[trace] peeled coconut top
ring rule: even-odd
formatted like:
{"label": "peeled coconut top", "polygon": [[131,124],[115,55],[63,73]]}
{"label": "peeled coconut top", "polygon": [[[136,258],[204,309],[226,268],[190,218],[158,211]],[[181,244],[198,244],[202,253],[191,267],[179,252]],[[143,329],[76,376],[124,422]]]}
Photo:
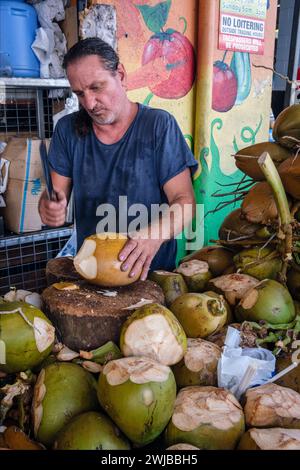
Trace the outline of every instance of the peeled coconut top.
{"label": "peeled coconut top", "polygon": [[200,338],[188,338],[187,343],[188,343],[188,347],[184,357],[184,361],[185,365],[190,371],[194,372],[198,372],[205,368],[208,363],[219,361],[218,360],[221,356],[222,351],[221,351],[220,347],[213,343],[204,340]]}
{"label": "peeled coconut top", "polygon": [[287,429],[279,428],[263,429],[253,428],[248,431],[251,437],[261,450],[300,450],[300,429]]}
{"label": "peeled coconut top", "polygon": [[121,385],[129,380],[133,383],[138,384],[143,384],[151,382],[163,382],[167,381],[171,370],[168,366],[163,365],[147,357],[130,357],[126,358],[111,361],[105,365],[102,372],[106,377],[107,382],[112,386]]}
{"label": "peeled coconut top", "polygon": [[186,443],[177,443],[179,444],[175,444],[165,449],[168,450],[200,450],[199,448],[193,445]]}
{"label": "peeled coconut top", "polygon": [[187,261],[180,264],[180,265],[176,270],[176,272],[185,276],[191,276],[199,274],[204,274],[208,272],[209,270],[209,266],[207,262],[206,261],[194,260]]}
{"label": "peeled coconut top", "polygon": [[246,401],[245,410],[246,422],[252,426],[268,426],[272,424],[273,420],[277,417],[281,418],[300,419],[300,394],[289,388],[280,386],[276,384],[270,383],[248,390],[246,393]]}
{"label": "peeled coconut top", "polygon": [[173,365],[180,361],[183,357],[186,347],[186,336],[182,327],[172,312],[165,307],[161,305],[153,303],[139,308],[134,313],[125,323],[122,328],[120,343],[122,352],[126,356],[146,356],[166,365]]}
{"label": "peeled coconut top", "polygon": [[175,427],[182,431],[192,431],[203,425],[207,426],[211,426],[223,431],[229,430],[233,426],[238,423],[243,419],[243,412],[239,403],[232,393],[224,389],[208,386],[193,386],[184,388],[178,393],[175,404],[175,409],[172,417],[172,421]]}
{"label": "peeled coconut top", "polygon": [[213,285],[217,289],[225,294],[226,300],[232,305],[242,298],[246,292],[257,285],[259,281],[253,277],[245,274],[233,273],[234,274],[223,275],[214,279],[210,280],[210,286]]}

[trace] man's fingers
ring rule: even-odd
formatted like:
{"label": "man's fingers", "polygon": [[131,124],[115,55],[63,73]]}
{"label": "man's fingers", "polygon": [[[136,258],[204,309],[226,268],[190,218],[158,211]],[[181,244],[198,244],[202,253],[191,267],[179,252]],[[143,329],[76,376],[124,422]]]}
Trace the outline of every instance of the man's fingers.
{"label": "man's fingers", "polygon": [[151,258],[141,255],[136,262],[133,267],[130,273],[130,277],[132,277],[137,274],[141,272],[140,277],[141,280],[146,280],[147,276],[150,266],[151,262]]}
{"label": "man's fingers", "polygon": [[121,266],[121,270],[124,271],[131,271],[132,267],[141,254],[141,249],[138,247],[137,247],[133,249],[129,255],[122,264]]}
{"label": "man's fingers", "polygon": [[[119,254],[119,260],[122,261],[126,261],[126,263],[122,263],[125,265],[129,264],[127,263],[127,259],[132,252],[137,246],[137,241],[136,241],[129,239]],[[125,268],[124,270],[126,270]]]}
{"label": "man's fingers", "polygon": [[132,267],[131,267],[129,276],[132,277],[140,273],[146,261],[147,257],[145,254],[141,253],[139,257],[135,259],[135,261],[136,262],[132,263]]}

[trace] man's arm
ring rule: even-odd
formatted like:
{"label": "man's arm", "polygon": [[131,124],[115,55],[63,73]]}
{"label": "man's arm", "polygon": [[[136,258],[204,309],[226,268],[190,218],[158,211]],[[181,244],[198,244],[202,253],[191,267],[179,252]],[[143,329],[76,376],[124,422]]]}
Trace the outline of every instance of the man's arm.
{"label": "man's arm", "polygon": [[52,170],[51,175],[53,186],[55,192],[57,197],[57,201],[50,201],[47,196],[47,192],[45,190],[42,194],[39,201],[39,211],[41,219],[44,224],[49,226],[56,227],[63,225],[65,221],[66,213],[67,206],[71,191],[72,186],[72,182],[71,178],[65,177],[60,175]]}
{"label": "man's arm", "polygon": [[191,178],[190,168],[188,168],[171,179],[164,185],[163,189],[168,199],[169,207],[159,219],[151,222],[149,226],[133,234],[130,234],[130,239],[120,253],[119,258],[123,262],[122,266],[122,270],[129,271],[131,276],[142,269],[141,280],[145,280],[147,276],[152,260],[159,249],[162,243],[173,238],[180,233],[192,220],[195,210],[195,201]]}

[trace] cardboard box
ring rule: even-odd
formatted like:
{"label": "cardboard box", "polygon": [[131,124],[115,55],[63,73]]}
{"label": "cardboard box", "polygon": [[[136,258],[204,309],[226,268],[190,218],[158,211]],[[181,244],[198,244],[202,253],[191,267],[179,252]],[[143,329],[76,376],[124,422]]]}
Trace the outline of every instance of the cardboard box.
{"label": "cardboard box", "polygon": [[4,216],[6,229],[16,233],[28,232],[41,230],[42,224],[38,210],[38,204],[41,193],[44,191],[45,187],[43,171],[39,151],[40,139],[11,138],[3,154],[4,158],[10,161],[8,185],[4,194],[4,198],[6,205],[1,211]]}
{"label": "cardboard box", "polygon": [[[30,181],[39,178],[44,182],[43,171],[39,152],[40,140],[31,138],[13,137],[8,142],[2,156],[11,162],[9,170],[9,178],[20,180],[25,180]],[[45,139],[48,146],[49,144],[49,139]]]}
{"label": "cardboard box", "polygon": [[41,230],[42,224],[38,210],[38,204],[40,195],[45,188],[45,185],[41,183],[41,179],[39,178],[30,181],[26,180],[19,180],[10,178],[8,182],[8,186],[4,195],[5,197],[6,206],[3,210],[6,228],[12,232],[19,233]]}

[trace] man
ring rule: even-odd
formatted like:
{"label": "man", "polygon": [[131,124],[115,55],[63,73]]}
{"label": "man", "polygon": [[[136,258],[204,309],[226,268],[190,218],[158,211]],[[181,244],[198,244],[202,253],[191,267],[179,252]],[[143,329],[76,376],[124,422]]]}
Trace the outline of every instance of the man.
{"label": "man", "polygon": [[[52,138],[49,153],[52,180],[58,201],[49,201],[45,192],[41,197],[39,207],[42,222],[50,226],[59,226],[64,223],[67,203],[73,185],[74,190],[75,214],[79,249],[86,236],[96,233],[104,204],[112,204],[118,210],[119,196],[127,196],[128,208],[135,204],[143,204],[150,214],[154,204],[168,203],[168,210],[161,216],[152,221],[150,215],[145,226],[129,234],[129,239],[119,255],[122,265],[122,270],[127,271],[129,276],[141,271],[140,279],[145,280],[150,268],[171,270],[175,267],[176,251],[176,242],[175,238],[192,219],[192,211],[182,209],[195,206],[190,172],[196,169],[197,163],[189,149],[174,118],[167,111],[153,109],[130,101],[126,94],[126,73],[114,49],[97,37],[78,41],[66,54],[64,63],[71,88],[78,98],[81,110],[59,120]],[[123,210],[117,217],[124,217]],[[133,219],[128,216],[128,222]]]}

